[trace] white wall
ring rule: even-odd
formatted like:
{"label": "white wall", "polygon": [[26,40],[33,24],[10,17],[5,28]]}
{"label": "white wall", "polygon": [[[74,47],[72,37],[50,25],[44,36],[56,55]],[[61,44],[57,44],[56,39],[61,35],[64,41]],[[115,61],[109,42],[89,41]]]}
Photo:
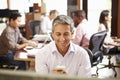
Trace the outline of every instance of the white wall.
{"label": "white wall", "polygon": [[6,27],[6,24],[4,23],[0,23],[0,36],[1,34]]}
{"label": "white wall", "polygon": [[67,15],[67,0],[44,0],[44,1],[46,4],[46,10],[48,14],[49,12],[49,11],[54,9],[58,10],[59,14],[63,14]]}
{"label": "white wall", "polygon": [[[46,12],[49,13],[49,11],[54,9],[58,10],[59,14],[65,14],[66,16],[67,12],[67,0],[43,0],[46,5]],[[19,9],[20,12],[26,12],[24,13],[29,12],[29,7],[31,6],[32,8],[33,4],[34,3],[38,3],[40,7],[41,5],[41,0],[11,0],[10,7],[12,9]]]}
{"label": "white wall", "polygon": [[4,9],[7,8],[7,3],[6,5],[7,1],[8,0],[0,0],[0,9]]}

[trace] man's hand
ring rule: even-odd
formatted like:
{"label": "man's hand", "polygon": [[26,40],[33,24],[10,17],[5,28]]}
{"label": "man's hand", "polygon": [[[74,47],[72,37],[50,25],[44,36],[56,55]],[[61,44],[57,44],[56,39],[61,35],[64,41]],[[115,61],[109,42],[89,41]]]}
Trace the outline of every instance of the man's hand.
{"label": "man's hand", "polygon": [[38,42],[33,41],[29,41],[28,44],[30,46],[37,47],[38,46]]}
{"label": "man's hand", "polygon": [[65,67],[66,66],[58,66],[52,70],[52,73],[63,74],[67,74]]}

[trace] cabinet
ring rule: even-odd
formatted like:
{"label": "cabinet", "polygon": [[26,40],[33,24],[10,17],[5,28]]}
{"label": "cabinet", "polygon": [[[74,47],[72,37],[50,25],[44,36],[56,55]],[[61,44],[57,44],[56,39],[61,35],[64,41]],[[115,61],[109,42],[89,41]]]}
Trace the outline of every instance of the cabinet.
{"label": "cabinet", "polygon": [[41,0],[41,7],[38,6],[38,3],[34,3],[33,6],[34,4],[33,9],[34,10],[30,13],[26,13],[25,16],[25,23],[26,37],[28,39],[30,39],[31,35],[31,31],[30,30],[29,25],[28,25],[30,20],[40,20],[41,13],[45,13],[46,11],[46,5],[43,0]]}
{"label": "cabinet", "polygon": [[25,23],[26,36],[27,39],[30,39],[31,35],[31,32],[29,26],[29,21],[32,20],[40,20],[41,13],[26,13],[25,16],[25,21],[26,25]]}

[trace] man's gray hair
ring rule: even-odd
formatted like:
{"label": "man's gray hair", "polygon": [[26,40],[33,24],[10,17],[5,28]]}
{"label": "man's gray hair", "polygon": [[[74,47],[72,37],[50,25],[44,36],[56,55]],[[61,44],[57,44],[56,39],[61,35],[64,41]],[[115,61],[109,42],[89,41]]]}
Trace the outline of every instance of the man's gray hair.
{"label": "man's gray hair", "polygon": [[60,15],[58,16],[53,20],[52,27],[52,31],[54,31],[54,29],[55,25],[60,24],[65,24],[70,25],[70,29],[72,33],[74,29],[74,23],[71,17],[64,15]]}

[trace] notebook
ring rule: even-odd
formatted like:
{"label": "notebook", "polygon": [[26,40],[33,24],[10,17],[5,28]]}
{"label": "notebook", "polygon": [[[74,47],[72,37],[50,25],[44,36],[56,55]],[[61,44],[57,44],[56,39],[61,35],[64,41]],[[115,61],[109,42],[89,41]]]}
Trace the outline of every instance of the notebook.
{"label": "notebook", "polygon": [[37,47],[27,46],[23,49],[27,52],[27,56],[34,57],[35,57],[35,56],[39,49],[41,49],[44,45],[44,43],[39,43]]}

